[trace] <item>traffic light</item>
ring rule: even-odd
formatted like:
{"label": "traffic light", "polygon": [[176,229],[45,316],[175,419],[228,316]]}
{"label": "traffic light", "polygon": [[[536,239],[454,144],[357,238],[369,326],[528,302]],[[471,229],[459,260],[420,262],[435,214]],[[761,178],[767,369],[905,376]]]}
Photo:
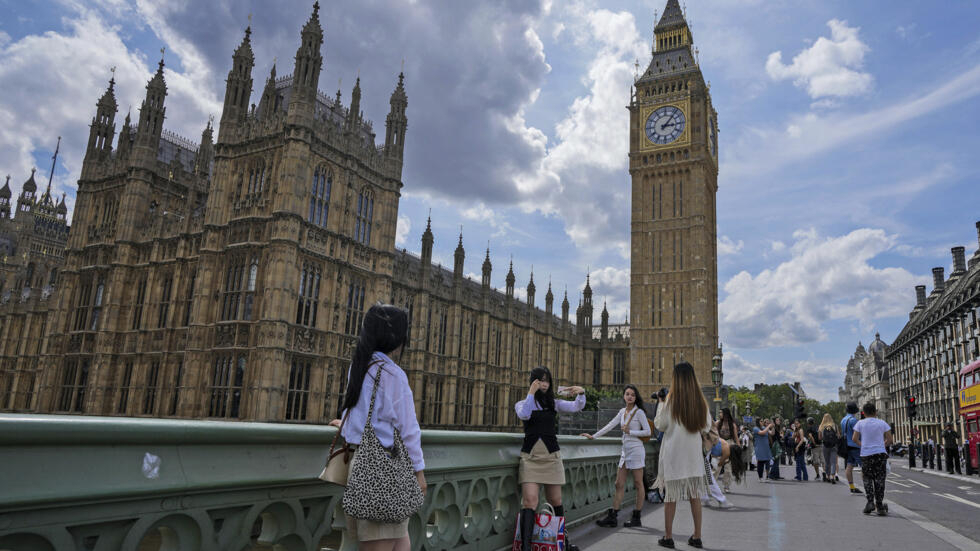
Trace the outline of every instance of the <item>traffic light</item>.
{"label": "traffic light", "polygon": [[804,401],[802,398],[798,398],[795,402],[795,413],[794,418],[798,418],[797,419],[805,417],[805,410]]}
{"label": "traffic light", "polygon": [[909,419],[914,419],[917,415],[917,410],[916,397],[909,395],[907,398],[907,412]]}

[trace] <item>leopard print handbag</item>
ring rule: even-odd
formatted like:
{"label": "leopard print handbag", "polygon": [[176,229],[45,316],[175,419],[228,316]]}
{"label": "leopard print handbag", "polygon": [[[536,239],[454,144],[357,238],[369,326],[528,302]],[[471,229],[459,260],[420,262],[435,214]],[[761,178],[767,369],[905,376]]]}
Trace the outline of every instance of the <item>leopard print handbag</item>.
{"label": "leopard print handbag", "polygon": [[397,428],[394,431],[394,440],[390,452],[382,446],[371,424],[376,396],[381,376],[381,366],[375,379],[370,404],[369,413],[360,444],[354,453],[342,502],[344,511],[353,518],[382,523],[399,523],[409,518],[421,508],[424,498],[414,471],[414,467]]}

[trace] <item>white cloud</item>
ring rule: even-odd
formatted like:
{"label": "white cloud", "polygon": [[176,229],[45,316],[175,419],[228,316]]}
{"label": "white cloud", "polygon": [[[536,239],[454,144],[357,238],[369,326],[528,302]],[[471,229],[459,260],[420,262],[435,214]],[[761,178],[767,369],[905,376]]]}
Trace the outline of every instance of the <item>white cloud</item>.
{"label": "white cloud", "polygon": [[753,387],[755,383],[775,384],[800,382],[806,395],[821,402],[836,401],[838,396],[837,388],[843,381],[845,369],[843,364],[837,365],[832,362],[820,361],[813,359],[801,360],[789,363],[777,363],[766,361],[754,362],[744,358],[731,349],[725,350],[723,363],[724,381],[726,385]]}
{"label": "white cloud", "polygon": [[593,298],[595,313],[595,323],[599,323],[601,310],[604,302],[610,315],[610,324],[619,324],[626,320],[629,312],[630,298],[629,292],[630,282],[629,269],[609,266],[597,270],[593,270],[590,275],[591,286],[594,294]]}
{"label": "white cloud", "polygon": [[396,237],[395,242],[396,246],[405,247],[406,245],[408,236],[411,230],[411,220],[407,215],[399,214],[397,219],[396,232]]}
{"label": "white cloud", "polygon": [[802,51],[794,57],[792,63],[787,65],[782,62],[782,52],[778,51],[769,55],[766,64],[766,71],[773,80],[783,80],[792,79],[795,85],[806,89],[811,98],[815,99],[827,96],[851,96],[864,94],[871,90],[874,80],[870,74],[860,71],[863,65],[865,55],[871,49],[858,38],[859,27],[848,27],[846,21],[832,19],[827,24],[831,30],[831,38],[821,37],[809,48]]}
{"label": "white cloud", "polygon": [[9,34],[8,33],[1,30],[0,31],[0,48],[1,48],[10,42],[11,38]]}
{"label": "white cloud", "polygon": [[813,230],[801,230],[794,233],[795,242],[790,249],[792,257],[775,268],[764,270],[754,276],[746,271],[740,272],[723,285],[727,295],[719,307],[722,340],[740,348],[760,348],[776,346],[790,346],[820,341],[828,337],[823,325],[830,320],[850,319],[858,321],[864,329],[870,330],[874,320],[908,314],[913,287],[923,279],[902,268],[891,267],[876,268],[868,262],[882,253],[894,249],[897,238],[879,229],[861,228],[841,237],[823,238]]}
{"label": "white cloud", "polygon": [[777,240],[771,242],[771,248],[772,252],[781,252],[786,249],[786,245],[784,242]]}
{"label": "white cloud", "polygon": [[718,238],[718,252],[719,256],[736,254],[742,251],[745,243],[741,240],[735,242],[727,236],[722,236]]}

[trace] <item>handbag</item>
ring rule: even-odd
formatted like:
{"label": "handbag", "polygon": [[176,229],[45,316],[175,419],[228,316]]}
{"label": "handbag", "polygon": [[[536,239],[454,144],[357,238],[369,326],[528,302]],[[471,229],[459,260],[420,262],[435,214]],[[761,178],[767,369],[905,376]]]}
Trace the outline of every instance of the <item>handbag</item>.
{"label": "handbag", "polygon": [[367,419],[362,435],[361,442],[354,454],[342,502],[345,513],[356,519],[366,520],[382,523],[400,523],[412,516],[422,507],[424,497],[414,471],[414,466],[408,454],[398,429],[394,428],[393,444],[390,452],[382,446],[371,423],[378,388],[382,373],[380,365],[374,382]]}
{"label": "handbag", "polygon": [[326,464],[318,478],[326,482],[343,486],[347,486],[347,479],[353,452],[349,444],[345,441],[340,449],[335,449],[343,427],[350,415],[350,410],[348,409],[334,438],[329,451]]}
{"label": "handbag", "polygon": [[[543,506],[549,512],[536,513],[534,526],[531,540],[534,551],[565,551],[565,518],[561,516],[556,516],[550,503]],[[513,545],[510,551],[521,551],[522,547],[520,528],[520,516],[518,515]]]}

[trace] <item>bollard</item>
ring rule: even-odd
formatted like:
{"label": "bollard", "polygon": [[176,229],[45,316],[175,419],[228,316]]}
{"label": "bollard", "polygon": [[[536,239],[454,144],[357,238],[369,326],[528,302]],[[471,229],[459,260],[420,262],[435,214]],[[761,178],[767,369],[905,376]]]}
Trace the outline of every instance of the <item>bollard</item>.
{"label": "bollard", "polygon": [[[943,470],[943,465],[942,467],[944,453],[946,452],[945,448],[937,445],[936,448],[936,464],[935,466],[936,470],[941,471]],[[948,461],[948,455],[947,458]]]}

